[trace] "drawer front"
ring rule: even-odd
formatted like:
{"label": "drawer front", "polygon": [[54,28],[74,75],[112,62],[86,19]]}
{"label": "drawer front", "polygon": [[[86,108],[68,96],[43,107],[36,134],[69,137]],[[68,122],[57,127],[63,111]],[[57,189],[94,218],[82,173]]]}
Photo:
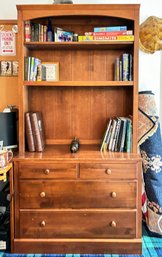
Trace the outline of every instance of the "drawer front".
{"label": "drawer front", "polygon": [[80,164],[80,178],[83,179],[136,179],[137,177],[137,168],[136,163],[115,163],[111,163],[109,164]]}
{"label": "drawer front", "polygon": [[24,163],[24,162],[19,164],[19,177],[23,179],[24,178],[30,178],[41,179],[39,178],[46,179],[50,178],[57,179],[62,179],[60,178],[71,179],[71,178],[75,179],[77,175],[77,165],[75,164],[66,164],[56,163],[42,162]]}
{"label": "drawer front", "polygon": [[21,180],[19,185],[20,189],[20,208],[111,208],[136,208],[136,183],[132,181],[128,182],[114,182],[102,181],[98,182],[94,181],[49,181],[41,180],[37,181]]}
{"label": "drawer front", "polygon": [[96,211],[40,211],[20,211],[20,237],[23,238],[134,238],[135,236],[136,212],[126,212]]}

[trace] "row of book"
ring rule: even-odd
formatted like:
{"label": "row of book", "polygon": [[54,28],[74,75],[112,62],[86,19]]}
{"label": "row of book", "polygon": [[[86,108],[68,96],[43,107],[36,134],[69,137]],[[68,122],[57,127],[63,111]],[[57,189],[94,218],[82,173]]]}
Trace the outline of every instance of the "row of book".
{"label": "row of book", "polygon": [[24,80],[27,81],[35,81],[37,80],[38,72],[39,74],[38,69],[38,68],[41,63],[41,60],[37,58],[29,56],[27,57],[25,57],[24,60]]}
{"label": "row of book", "polygon": [[128,53],[123,53],[119,58],[118,56],[115,60],[114,67],[114,80],[117,81],[132,81],[133,79],[133,59],[132,54]]}
{"label": "row of book", "polygon": [[108,122],[107,126],[102,142],[101,146],[100,151],[109,151],[122,152],[126,152],[130,153],[132,149],[132,122],[130,118],[124,117],[117,117],[115,118],[110,118]]}
{"label": "row of book", "polygon": [[44,150],[45,144],[45,134],[43,120],[42,113],[40,112],[26,112],[25,115],[25,123],[26,139],[28,150],[28,151],[32,152],[37,151],[35,152],[40,152]]}
{"label": "row of book", "polygon": [[129,30],[128,31],[127,26],[117,26],[99,27],[95,27],[93,32],[85,32],[84,35],[79,35],[76,33],[72,31],[67,31],[63,29],[58,27],[54,27],[50,19],[48,19],[48,23],[47,25],[43,25],[38,23],[30,23],[30,21],[25,21],[25,42],[62,42],[83,41],[111,41],[115,40],[120,41],[134,41],[134,39],[133,30]]}
{"label": "row of book", "polygon": [[32,23],[28,20],[29,21],[25,21],[25,30],[24,28],[25,33],[24,38],[25,36],[25,42],[63,42],[67,41],[68,42],[73,41],[73,37],[74,33],[70,31],[65,31],[64,29],[57,27],[52,26],[51,20],[49,19],[48,18],[48,23],[49,24],[45,25],[38,23]]}
{"label": "row of book", "polygon": [[41,63],[41,60],[37,58],[29,56],[24,58],[24,80],[27,81],[58,81],[59,79],[59,63],[57,62],[45,62]]}

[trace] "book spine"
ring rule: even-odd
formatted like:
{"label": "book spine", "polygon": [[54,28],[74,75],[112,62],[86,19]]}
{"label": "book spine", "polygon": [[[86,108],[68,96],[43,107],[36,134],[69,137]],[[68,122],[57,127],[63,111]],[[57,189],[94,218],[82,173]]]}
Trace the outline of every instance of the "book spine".
{"label": "book spine", "polygon": [[122,55],[122,80],[124,81],[128,81],[129,79],[129,54],[125,53],[123,54]]}
{"label": "book spine", "polygon": [[33,41],[38,42],[39,42],[39,24],[34,24],[34,29],[35,33],[34,34],[34,38],[35,40]]}
{"label": "book spine", "polygon": [[78,41],[92,41],[93,40],[93,36],[78,36]]}
{"label": "book spine", "polygon": [[116,31],[102,32],[85,32],[85,35],[96,36],[111,36],[126,35],[133,35],[133,30],[125,30],[121,31]]}
{"label": "book spine", "polygon": [[[134,36],[132,35],[128,35],[122,36],[124,35],[120,36],[106,35],[104,36],[95,36],[94,35],[93,40],[109,40],[124,41],[134,41]],[[91,37],[90,35],[89,37]]]}
{"label": "book spine", "polygon": [[133,59],[132,54],[129,54],[129,76],[128,80],[131,81],[133,80]]}
{"label": "book spine", "polygon": [[24,57],[24,80],[27,81],[28,79],[28,57]]}
{"label": "book spine", "polygon": [[122,36],[117,36],[117,40],[122,41],[134,41],[134,35],[120,35]]}
{"label": "book spine", "polygon": [[40,132],[39,121],[37,115],[37,113],[31,113],[31,123],[33,134],[35,146],[35,150],[38,152],[39,152],[43,151],[44,147],[44,145],[42,145],[41,133]]}
{"label": "book spine", "polygon": [[35,58],[33,57],[31,57],[31,61],[30,74],[30,81],[33,81],[34,79],[34,62]]}
{"label": "book spine", "polygon": [[47,40],[47,26],[45,24],[43,27],[43,42],[46,42]]}
{"label": "book spine", "polygon": [[27,142],[28,150],[31,152],[35,151],[35,147],[33,134],[32,129],[30,115],[29,111],[28,113],[25,114],[25,118],[26,132],[26,138]]}
{"label": "book spine", "polygon": [[115,61],[114,70],[114,79],[115,81],[119,81],[120,79],[120,60],[118,56]]}
{"label": "book spine", "polygon": [[120,31],[127,30],[127,26],[110,26],[108,27],[96,27],[94,28],[94,32],[103,32],[116,31]]}
{"label": "book spine", "polygon": [[31,27],[31,42],[34,42],[35,40],[35,33],[34,24],[32,22]]}
{"label": "book spine", "polygon": [[31,40],[31,30],[30,21],[28,20],[26,21],[25,22],[25,28],[24,29],[25,33],[24,38],[25,38],[25,42],[30,42]]}

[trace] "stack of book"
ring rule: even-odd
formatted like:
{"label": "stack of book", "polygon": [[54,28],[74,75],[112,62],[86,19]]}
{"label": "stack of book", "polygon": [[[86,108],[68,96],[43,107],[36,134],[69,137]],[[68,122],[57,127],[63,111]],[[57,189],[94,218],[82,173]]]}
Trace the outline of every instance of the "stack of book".
{"label": "stack of book", "polygon": [[44,150],[45,144],[45,134],[43,121],[42,114],[41,112],[29,112],[25,113],[25,124],[26,138],[28,149],[28,151],[32,152],[36,151],[37,152],[41,152]]}
{"label": "stack of book", "polygon": [[78,39],[80,41],[93,41],[91,40],[98,41],[134,41],[134,39],[133,30],[127,30],[127,26],[111,26],[107,27],[95,27],[93,32],[86,32],[84,36],[79,36]]}
{"label": "stack of book", "polygon": [[38,67],[41,63],[41,60],[37,58],[33,57],[28,56],[30,57],[25,57],[24,60],[24,80],[27,81],[36,81],[37,79]]}
{"label": "stack of book", "polygon": [[132,81],[133,79],[133,59],[132,54],[128,53],[124,53],[120,56],[122,57],[117,57],[115,61],[114,68],[114,80],[117,81]]}
{"label": "stack of book", "polygon": [[126,152],[130,153],[132,148],[132,123],[131,119],[124,117],[117,117],[115,118],[110,118],[108,122],[107,126],[102,142],[101,146],[100,151],[111,151],[122,152]]}

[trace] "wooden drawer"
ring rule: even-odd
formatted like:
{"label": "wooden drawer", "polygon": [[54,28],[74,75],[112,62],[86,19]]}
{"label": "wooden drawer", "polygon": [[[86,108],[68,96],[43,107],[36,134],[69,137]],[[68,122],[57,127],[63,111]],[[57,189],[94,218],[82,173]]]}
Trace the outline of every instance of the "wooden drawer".
{"label": "wooden drawer", "polygon": [[101,164],[91,164],[87,163],[89,164],[80,164],[80,178],[83,179],[136,179],[137,177],[137,168],[136,163],[119,163]]}
{"label": "wooden drawer", "polygon": [[124,212],[112,211],[85,211],[87,210],[77,211],[20,211],[20,237],[23,238],[135,238],[136,216],[136,212],[130,211]]}
{"label": "wooden drawer", "polygon": [[19,176],[21,179],[25,178],[46,179],[44,178],[62,179],[60,178],[71,179],[71,178],[75,179],[77,174],[77,165],[75,164],[64,164],[60,163],[40,162],[34,162],[30,163],[20,162],[19,167]]}
{"label": "wooden drawer", "polygon": [[128,182],[120,181],[121,182],[95,181],[57,181],[47,180],[49,181],[41,180],[21,180],[19,185],[20,189],[20,208],[136,208],[136,183],[132,181]]}

